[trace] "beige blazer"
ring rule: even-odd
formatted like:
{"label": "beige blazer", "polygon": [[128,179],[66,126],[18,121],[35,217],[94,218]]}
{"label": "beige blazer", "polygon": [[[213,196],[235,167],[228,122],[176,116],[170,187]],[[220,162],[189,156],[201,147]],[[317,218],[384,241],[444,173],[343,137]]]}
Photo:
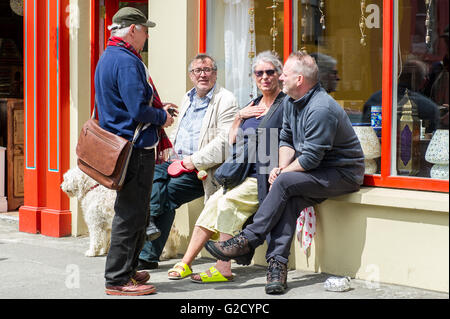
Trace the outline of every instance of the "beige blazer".
{"label": "beige blazer", "polygon": [[[191,156],[194,166],[199,170],[205,170],[208,174],[207,178],[203,181],[203,185],[205,193],[205,201],[218,189],[218,185],[214,181],[214,171],[225,160],[228,150],[228,134],[235,116],[238,110],[238,106],[237,101],[233,93],[227,90],[216,83],[215,89],[207,110],[202,122],[199,139],[198,151]],[[190,104],[188,93],[186,93],[183,98],[180,111],[178,117],[181,120]],[[179,128],[179,124],[174,131],[171,139],[174,145]]]}

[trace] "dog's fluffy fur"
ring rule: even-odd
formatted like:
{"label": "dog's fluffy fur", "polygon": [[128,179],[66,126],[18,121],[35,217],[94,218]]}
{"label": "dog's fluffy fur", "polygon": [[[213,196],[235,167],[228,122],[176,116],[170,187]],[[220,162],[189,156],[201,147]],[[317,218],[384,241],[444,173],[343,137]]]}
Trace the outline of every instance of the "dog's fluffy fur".
{"label": "dog's fluffy fur", "polygon": [[178,248],[180,244],[180,241],[181,237],[178,231],[175,226],[176,225],[172,225],[172,227],[170,231],[169,236],[162,253],[161,255],[161,259],[165,259],[167,260],[177,258],[178,252]]}
{"label": "dog's fluffy fur", "polygon": [[99,256],[107,254],[109,249],[111,228],[112,222],[114,215],[114,205],[116,197],[116,191],[108,189],[101,185],[93,188],[98,183],[80,170],[77,166],[67,171],[63,177],[64,179],[61,185],[62,190],[70,197],[76,197],[81,204],[82,211],[85,222],[88,228],[90,239],[89,249],[85,253],[86,256]]}
{"label": "dog's fluffy fur", "polygon": [[[80,170],[77,165],[66,172],[63,177],[64,179],[61,185],[62,190],[70,197],[75,197],[80,201],[83,215],[90,237],[89,249],[84,253],[88,257],[106,255],[109,249],[112,222],[114,215],[114,205],[116,197],[116,191],[108,189],[101,185],[94,187],[98,183]],[[171,259],[177,257],[177,249],[180,243],[180,236],[178,231],[173,225],[162,254],[162,258],[167,259]]]}

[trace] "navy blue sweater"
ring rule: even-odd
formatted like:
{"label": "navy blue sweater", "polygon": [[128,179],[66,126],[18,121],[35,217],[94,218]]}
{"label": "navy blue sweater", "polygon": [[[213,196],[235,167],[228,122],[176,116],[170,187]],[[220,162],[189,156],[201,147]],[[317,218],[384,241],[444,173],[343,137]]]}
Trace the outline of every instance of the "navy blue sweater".
{"label": "navy blue sweater", "polygon": [[364,174],[364,155],[358,138],[355,133],[348,116],[342,108],[318,83],[303,97],[296,101],[286,96],[284,103],[283,127],[280,133],[280,146],[288,146],[296,151],[297,160],[306,171],[326,167],[335,167],[346,179],[362,185]]}
{"label": "navy blue sweater", "polygon": [[105,129],[129,140],[132,140],[134,132],[139,122],[148,123],[153,124],[142,132],[136,142],[135,147],[140,148],[151,146],[158,142],[157,128],[165,123],[166,119],[166,114],[164,110],[148,106],[153,93],[147,81],[145,69],[140,59],[128,50],[122,47],[114,46],[108,46],[100,58],[95,73],[95,94],[100,125]]}

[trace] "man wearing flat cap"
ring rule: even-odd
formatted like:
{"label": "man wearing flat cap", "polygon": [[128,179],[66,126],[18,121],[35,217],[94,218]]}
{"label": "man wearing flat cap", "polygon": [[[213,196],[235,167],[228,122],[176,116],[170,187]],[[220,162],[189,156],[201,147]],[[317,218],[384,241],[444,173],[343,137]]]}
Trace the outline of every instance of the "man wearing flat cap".
{"label": "man wearing flat cap", "polygon": [[[136,272],[138,257],[145,240],[145,230],[148,223],[148,210],[154,172],[155,154],[171,145],[162,128],[170,126],[174,120],[168,111],[168,107],[177,107],[171,104],[163,105],[140,54],[148,38],[148,28],[155,27],[155,23],[148,20],[144,14],[136,8],[123,7],[113,17],[113,24],[109,27],[111,34],[107,47],[99,60],[95,74],[95,97],[100,125],[105,129],[131,141],[136,131],[139,134],[135,142],[123,187],[117,194],[115,205],[115,214],[112,224],[110,249],[107,256],[105,269],[106,293],[110,295],[145,295],[155,293],[155,287],[146,283],[150,276],[146,271]],[[138,126],[143,128],[137,131]]]}

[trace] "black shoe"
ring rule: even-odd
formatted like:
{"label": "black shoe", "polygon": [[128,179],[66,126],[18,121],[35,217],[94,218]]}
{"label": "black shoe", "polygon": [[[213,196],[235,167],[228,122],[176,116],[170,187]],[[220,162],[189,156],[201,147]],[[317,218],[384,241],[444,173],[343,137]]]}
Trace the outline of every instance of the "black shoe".
{"label": "black shoe", "polygon": [[146,270],[157,269],[158,267],[158,262],[150,262],[140,259],[138,261],[138,265],[136,268],[137,271]]}
{"label": "black shoe", "polygon": [[150,217],[150,219],[148,227],[147,226],[146,231],[147,241],[151,241],[155,240],[160,237],[161,233],[161,232],[154,222],[154,221],[153,217]]}
{"label": "black shoe", "polygon": [[233,258],[237,263],[241,265],[249,265],[253,257],[255,250],[250,244],[247,237],[242,232],[234,237],[226,241],[218,242],[208,241],[205,246],[206,250],[219,260],[228,261]]}
{"label": "black shoe", "polygon": [[283,294],[287,287],[287,265],[282,263],[278,261],[274,258],[269,259],[269,265],[267,271],[267,283],[265,287],[266,294]]}

